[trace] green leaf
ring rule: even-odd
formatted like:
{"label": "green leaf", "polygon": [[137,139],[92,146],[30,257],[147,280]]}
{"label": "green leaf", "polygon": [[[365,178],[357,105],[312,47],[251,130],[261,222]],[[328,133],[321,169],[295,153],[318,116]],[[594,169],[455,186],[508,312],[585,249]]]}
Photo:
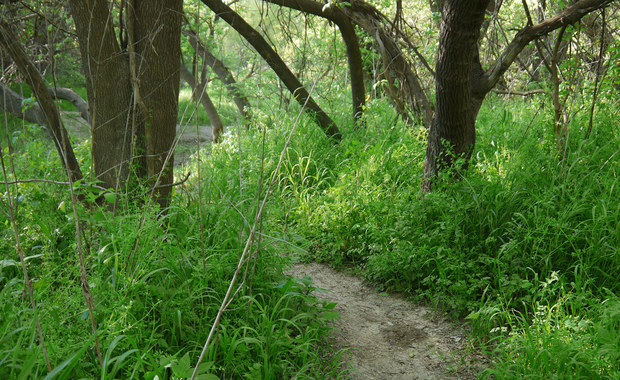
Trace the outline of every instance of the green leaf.
{"label": "green leaf", "polygon": [[171,366],[172,370],[177,377],[186,378],[191,377],[192,373],[192,370],[190,362],[189,354],[187,353],[176,363]]}

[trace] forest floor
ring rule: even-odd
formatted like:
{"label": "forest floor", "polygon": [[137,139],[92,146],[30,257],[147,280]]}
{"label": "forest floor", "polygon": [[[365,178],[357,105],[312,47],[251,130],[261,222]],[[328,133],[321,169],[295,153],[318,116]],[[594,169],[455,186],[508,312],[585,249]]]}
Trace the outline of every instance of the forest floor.
{"label": "forest floor", "polygon": [[476,368],[468,363],[485,361],[482,357],[475,357],[467,348],[467,339],[465,330],[447,321],[430,308],[415,304],[396,295],[379,292],[352,275],[337,271],[324,264],[314,263],[300,263],[292,266],[288,274],[298,278],[309,276],[317,289],[315,294],[318,298],[337,303],[335,310],[339,312],[340,318],[333,323],[332,346],[335,351],[345,349],[346,353],[341,357],[343,361],[350,360],[352,379],[466,379],[475,378]]}
{"label": "forest floor", "polygon": [[[300,263],[292,266],[287,274],[298,278],[309,276],[317,289],[314,293],[318,298],[337,303],[336,309],[341,317],[333,323],[331,342],[334,352],[345,349],[345,353],[341,358],[344,366],[352,366],[350,377],[354,379],[398,379],[402,380],[421,379],[474,379],[477,365],[469,364],[484,362],[484,358],[467,350],[467,334],[465,330],[447,321],[430,308],[412,303],[398,296],[379,292],[352,275],[337,271],[324,264],[312,263]],[[178,131],[179,139],[175,153],[175,167],[189,160],[198,147],[212,142],[211,126],[189,126]],[[70,135],[79,140],[91,137],[87,123],[75,112],[63,112],[63,119]]]}

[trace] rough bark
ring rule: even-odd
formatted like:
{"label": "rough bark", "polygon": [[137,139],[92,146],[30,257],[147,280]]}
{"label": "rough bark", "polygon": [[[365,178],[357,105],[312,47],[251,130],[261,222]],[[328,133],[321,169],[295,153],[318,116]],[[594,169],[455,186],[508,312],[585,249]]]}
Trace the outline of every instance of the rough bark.
{"label": "rough bark", "polygon": [[128,183],[131,162],[138,162],[136,173],[148,179],[153,191],[152,195],[163,208],[168,205],[173,177],[173,158],[171,150],[176,131],[179,83],[180,33],[182,14],[182,0],[130,1],[122,3],[127,5],[127,29],[132,41],[125,51],[116,39],[110,2],[106,0],[70,0],[71,13],[75,22],[87,87],[92,134],[92,154],[97,178],[107,187],[118,188]]}
{"label": "rough bark", "polygon": [[[576,22],[589,13],[608,5],[614,0],[580,0],[553,17],[546,19],[535,25],[530,24],[519,31],[493,64],[485,72],[480,63],[477,45],[477,37],[488,0],[480,0],[465,2],[454,0],[445,0],[441,27],[436,75],[436,82],[437,111],[430,130],[424,169],[423,191],[429,191],[435,178],[440,170],[449,168],[458,171],[466,169],[475,144],[475,119],[486,94],[492,90],[526,45],[532,41],[553,31]],[[457,158],[462,159],[460,167],[453,167]],[[450,156],[445,152],[450,147]]]}
{"label": "rough bark", "polygon": [[191,45],[206,65],[210,67],[222,83],[226,86],[227,90],[232,97],[240,113],[245,121],[249,121],[249,112],[250,104],[246,96],[242,94],[234,77],[230,71],[223,62],[213,55],[213,54],[192,30],[184,30],[183,33],[188,39]]}
{"label": "rough bark", "polygon": [[130,173],[129,164],[132,150],[131,111],[132,90],[130,81],[128,60],[115,38],[113,20],[107,0],[69,0],[70,10],[76,26],[89,103],[92,142],[91,151],[96,177],[107,187],[116,189],[127,182]]}
{"label": "rough bark", "polygon": [[142,115],[145,119],[147,177],[151,181],[155,198],[162,207],[168,206],[172,190],[174,157],[172,149],[176,133],[180,76],[179,71],[179,63],[181,59],[181,48],[180,44],[183,7],[183,0],[152,0],[148,1],[135,1],[135,21],[134,40],[136,44],[136,53],[140,58],[138,63],[137,80],[142,99],[149,115]]}
{"label": "rough bark", "polygon": [[3,19],[0,23],[0,44],[9,54],[14,61],[38,101],[39,105],[45,116],[47,126],[51,134],[62,163],[67,173],[69,181],[73,182],[83,178],[82,173],[72,148],[68,135],[60,117],[60,114],[50,95],[43,79],[33,64],[26,55],[22,48],[16,35],[10,29],[10,27]]}
{"label": "rough bark", "polygon": [[195,101],[199,101],[205,110],[211,123],[213,136],[213,142],[218,143],[220,142],[220,137],[223,131],[223,124],[215,107],[211,99],[206,91],[205,84],[197,85],[195,76],[183,65],[181,65],[180,73],[182,79],[188,83],[193,90],[192,97]]}
{"label": "rough bark", "polygon": [[219,0],[200,0],[206,5],[215,13],[230,25],[245,39],[249,42],[270,66],[282,81],[298,103],[303,107],[305,111],[313,115],[318,124],[327,136],[339,141],[341,140],[342,136],[337,126],[312,98],[308,92],[298,79],[285,64],[280,57],[261,35],[254,29],[234,11],[228,6]]}
{"label": "rough bark", "polygon": [[477,55],[477,43],[480,36],[480,29],[489,0],[477,0],[465,2],[458,0],[445,0],[439,40],[439,47],[436,68],[436,113],[430,128],[424,169],[423,192],[431,189],[432,181],[440,169],[451,167],[457,159],[465,160],[457,170],[465,170],[474,147],[475,139],[475,121],[476,113],[472,104],[472,80],[474,68],[473,62]]}
{"label": "rough bark", "polygon": [[306,13],[322,17],[333,22],[338,26],[345,44],[347,53],[351,81],[353,112],[354,120],[357,121],[362,114],[365,104],[365,90],[363,74],[363,67],[359,43],[356,33],[350,18],[343,12],[340,6],[334,6],[326,7],[325,4],[312,0],[264,0],[270,3],[297,10]]}

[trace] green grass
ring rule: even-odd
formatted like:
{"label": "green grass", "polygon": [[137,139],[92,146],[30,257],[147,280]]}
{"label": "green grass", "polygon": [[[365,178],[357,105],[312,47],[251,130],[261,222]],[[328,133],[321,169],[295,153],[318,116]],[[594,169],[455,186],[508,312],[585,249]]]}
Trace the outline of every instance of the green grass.
{"label": "green grass", "polygon": [[[248,232],[245,222],[254,218],[259,191],[262,150],[259,145],[248,145],[241,157],[232,139],[211,150],[209,160],[201,167],[204,183],[198,183],[194,177],[175,192],[171,207],[165,218],[158,218],[156,208],[145,209],[142,203],[120,198],[121,209],[117,213],[78,206],[82,238],[85,244],[88,280],[93,294],[98,335],[104,359],[104,367],[99,365],[90,331],[89,313],[81,292],[74,220],[66,187],[46,183],[27,183],[2,194],[0,229],[0,296],[3,301],[0,307],[0,377],[8,379],[33,377],[40,378],[47,374],[28,299],[24,295],[23,275],[15,250],[11,224],[6,215],[6,196],[17,200],[20,237],[27,257],[27,270],[34,283],[34,294],[49,356],[57,378],[99,377],[104,378],[186,378],[191,374],[236,266]],[[288,279],[282,272],[289,259],[282,256],[277,246],[264,241],[259,251],[252,255],[244,285],[224,315],[215,340],[209,347],[200,371],[221,378],[270,378],[311,377],[315,373],[340,373],[336,356],[324,342],[330,330],[326,323],[336,317],[332,305],[320,302],[310,294],[313,287],[310,280]],[[8,126],[17,173],[22,178],[63,180],[57,156],[39,127],[21,127],[19,122]],[[268,177],[275,164],[273,155],[266,157],[264,179]],[[88,149],[77,147],[79,161],[88,164]],[[267,143],[275,149],[282,148],[281,140],[272,137]],[[5,161],[11,157],[4,143],[2,147]],[[256,131],[246,141],[261,135]],[[203,185],[202,198],[196,189]]]}
{"label": "green grass", "polygon": [[[551,130],[551,122],[544,112],[536,115],[537,102],[505,104],[498,99],[492,99],[484,105],[478,120],[478,143],[471,169],[460,183],[443,178],[435,192],[421,196],[419,190],[424,148],[424,131],[409,130],[398,124],[391,124],[391,112],[378,104],[367,113],[370,120],[365,131],[348,133],[333,158],[308,150],[294,156],[285,193],[290,195],[290,219],[295,234],[308,238],[311,259],[355,267],[368,280],[436,306],[458,318],[466,317],[473,332],[472,339],[499,358],[487,373],[503,378],[514,372],[516,378],[545,374],[581,378],[594,375],[611,378],[617,376],[620,344],[612,339],[620,330],[615,318],[620,287],[616,274],[620,271],[620,228],[620,210],[617,174],[620,170],[617,157],[620,135],[612,113],[608,118],[599,113],[596,132],[589,141],[582,140],[585,129],[576,124],[565,154],[556,150]],[[536,316],[543,308],[547,316],[542,320]]]}
{"label": "green grass", "polygon": [[[618,183],[620,139],[615,108],[602,99],[592,138],[583,141],[587,117],[580,113],[574,119],[567,151],[558,153],[552,134],[552,122],[537,100],[510,102],[493,97],[484,104],[478,119],[478,141],[471,168],[461,181],[441,177],[437,190],[424,196],[419,192],[425,148],[425,128],[405,128],[386,101],[371,100],[364,116],[366,128],[355,129],[342,122],[343,142],[334,146],[308,118],[301,117],[266,209],[260,252],[248,264],[252,289],[246,284],[226,312],[215,341],[210,346],[200,371],[224,378],[304,378],[320,372],[334,377],[345,376],[325,341],[334,307],[308,295],[313,285],[306,280],[290,280],[281,274],[290,254],[352,268],[369,281],[434,306],[470,325],[472,345],[494,358],[481,378],[617,378],[619,374],[620,336],[619,282],[620,212]],[[171,208],[165,219],[157,219],[157,209],[143,210],[143,203],[121,198],[121,212],[79,209],[87,251],[87,266],[105,364],[102,370],[93,349],[87,311],[80,289],[74,225],[66,189],[53,184],[24,183],[7,195],[17,199],[19,231],[26,253],[50,358],[60,377],[146,378],[187,377],[202,347],[233,272],[255,214],[294,120],[290,115],[271,109],[256,110],[249,131],[230,130],[221,144],[203,150],[200,184],[195,176],[175,190]],[[46,373],[29,303],[23,296],[23,280],[9,221],[1,214],[0,298],[6,301],[0,307],[0,378],[43,377]],[[63,180],[55,152],[50,149],[40,128],[13,123],[8,132],[19,177]],[[88,141],[75,148],[84,168],[89,167]],[[199,163],[193,160],[182,170],[197,173]],[[6,159],[10,150],[2,145]]]}

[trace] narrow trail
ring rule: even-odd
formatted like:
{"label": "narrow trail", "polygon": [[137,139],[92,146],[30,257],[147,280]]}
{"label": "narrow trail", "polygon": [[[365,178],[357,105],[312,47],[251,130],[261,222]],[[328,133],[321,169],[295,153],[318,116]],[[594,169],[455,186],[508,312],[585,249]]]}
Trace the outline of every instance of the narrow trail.
{"label": "narrow trail", "polygon": [[349,357],[354,370],[351,374],[351,379],[398,379],[402,380],[423,379],[465,379],[476,378],[472,370],[459,365],[462,357],[466,357],[465,352],[466,339],[464,331],[437,317],[431,309],[410,302],[397,296],[380,294],[355,276],[335,271],[323,263],[294,264],[287,274],[298,278],[309,276],[312,280],[314,286],[325,291],[316,290],[315,294],[318,298],[337,303],[336,309],[341,317],[333,323],[334,330],[331,344],[336,350],[348,348],[348,353],[342,357]]}

